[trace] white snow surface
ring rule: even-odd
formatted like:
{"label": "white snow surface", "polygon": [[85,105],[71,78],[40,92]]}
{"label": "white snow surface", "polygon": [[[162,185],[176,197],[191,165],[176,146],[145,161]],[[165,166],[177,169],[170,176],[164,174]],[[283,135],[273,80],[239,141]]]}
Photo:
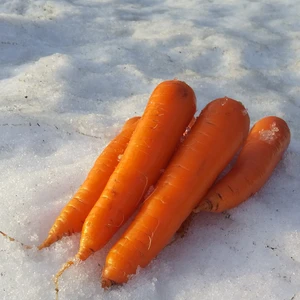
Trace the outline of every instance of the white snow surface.
{"label": "white snow surface", "polygon": [[[107,252],[120,234],[116,235],[109,244],[86,261],[66,271],[60,281],[59,299],[128,300],[140,299],[193,300],[241,300],[300,300],[300,292],[300,96],[300,2],[293,0],[228,0],[154,1],[80,0],[0,0],[0,188],[1,192],[0,229],[25,244],[37,245],[42,242],[58,213],[78,188],[100,152],[121,127],[126,119],[142,113],[150,94],[157,84],[166,79],[177,78],[186,82],[194,89],[197,96],[198,113],[209,101],[225,95],[240,101],[247,107],[252,123],[267,115],[276,115],[285,119],[290,126],[292,137],[290,146],[272,176],[263,189],[242,205],[224,214],[201,213],[194,218],[187,234],[164,249],[148,267],[140,270],[127,284],[105,291],[100,287],[100,275]],[[55,299],[53,275],[65,261],[76,253],[80,234],[65,238],[44,250],[26,250],[19,244],[0,236],[0,299],[15,300]]]}

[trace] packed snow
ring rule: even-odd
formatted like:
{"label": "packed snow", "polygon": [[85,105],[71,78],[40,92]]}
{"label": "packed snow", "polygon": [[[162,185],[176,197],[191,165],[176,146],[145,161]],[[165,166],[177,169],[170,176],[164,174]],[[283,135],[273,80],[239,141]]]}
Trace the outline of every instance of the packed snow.
{"label": "packed snow", "polygon": [[[300,2],[292,0],[228,0],[159,1],[75,0],[0,0],[0,184],[1,196],[0,229],[23,243],[36,246],[43,241],[56,216],[80,185],[94,161],[105,146],[117,133],[126,119],[142,113],[150,94],[157,84],[166,79],[177,78],[186,82],[194,89],[197,96],[198,113],[210,100],[225,96],[239,100],[246,106],[252,123],[267,115],[276,115],[285,119],[290,126],[292,137],[290,146],[270,179],[264,188],[239,207],[222,214],[200,213],[194,218],[186,235],[165,248],[147,268],[141,270],[126,284],[104,292],[100,285],[100,275],[107,252],[120,234],[116,235],[108,245],[83,263],[66,271],[60,281],[59,299],[128,300],[140,299],[147,300],[223,300],[300,300],[300,207],[299,194],[300,170]],[[0,236],[0,299],[15,300],[55,299],[53,276],[63,263],[77,252],[79,241],[79,234],[64,238],[45,250],[26,249],[20,244]]]}

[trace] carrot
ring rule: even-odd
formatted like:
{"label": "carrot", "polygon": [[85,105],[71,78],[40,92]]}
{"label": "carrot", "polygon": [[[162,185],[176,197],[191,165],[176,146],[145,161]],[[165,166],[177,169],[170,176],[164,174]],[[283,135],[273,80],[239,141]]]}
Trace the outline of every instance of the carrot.
{"label": "carrot", "polygon": [[213,101],[206,106],[197,119],[190,132],[177,151],[163,174],[157,183],[156,188],[146,200],[130,226],[108,253],[102,275],[102,285],[105,289],[114,283],[125,283],[131,275],[135,273],[138,266],[145,267],[169,242],[180,226],[189,215],[198,202],[199,198],[203,197],[218,175],[228,163],[245,140],[249,129],[249,119],[247,111],[241,103],[229,98],[221,98]]}
{"label": "carrot", "polygon": [[[47,237],[43,243],[37,247],[40,250],[49,246],[66,235],[70,235],[76,232],[80,232],[83,224],[88,214],[98,199],[106,184],[110,176],[113,172],[119,161],[120,156],[123,154],[140,117],[133,117],[126,121],[121,131],[106,147],[95,162],[86,179],[74,196],[66,205],[62,210],[52,226]],[[0,230],[0,233],[11,241],[16,241],[16,240]],[[24,245],[22,242],[21,245],[28,249],[32,248],[32,246]]]}
{"label": "carrot", "polygon": [[288,146],[290,141],[290,131],[288,126],[284,120],[274,116],[269,116],[260,120],[253,126],[233,168],[209,190],[207,194],[193,212],[207,211],[216,212],[221,212],[235,207],[246,200],[255,193],[260,190],[269,178]]}
{"label": "carrot", "polygon": [[38,248],[42,249],[49,246],[66,235],[70,235],[73,233],[81,231],[84,222],[87,216],[98,199],[106,184],[109,178],[118,164],[119,157],[123,154],[140,117],[134,117],[126,121],[121,131],[106,147],[95,162],[86,179],[74,196],[62,210],[52,226],[46,239]]}
{"label": "carrot", "polygon": [[186,83],[176,80],[172,80],[163,82],[156,87],[151,96],[143,115],[140,120],[120,161],[100,197],[86,219],[83,226],[79,250],[74,259],[67,262],[55,276],[56,291],[58,279],[65,270],[76,261],[86,259],[94,252],[103,247],[132,214],[138,206],[146,192],[158,179],[161,174],[161,170],[165,168],[171,157],[186,128],[191,120],[196,110],[196,99],[193,90]]}

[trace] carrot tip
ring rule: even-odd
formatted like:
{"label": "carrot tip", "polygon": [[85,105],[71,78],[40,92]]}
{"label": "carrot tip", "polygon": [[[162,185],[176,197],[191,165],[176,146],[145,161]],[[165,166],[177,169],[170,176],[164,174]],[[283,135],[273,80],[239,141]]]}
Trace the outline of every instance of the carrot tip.
{"label": "carrot tip", "polygon": [[111,287],[111,286],[115,284],[115,282],[107,278],[103,277],[102,276],[101,283],[102,288],[107,289]]}
{"label": "carrot tip", "polygon": [[195,208],[194,208],[193,212],[196,213],[198,213],[202,211],[206,211],[208,212],[212,211],[213,207],[213,206],[210,200],[207,199],[203,201]]}
{"label": "carrot tip", "polygon": [[49,240],[49,238],[48,238],[42,242],[43,243],[39,245],[38,248],[40,250],[41,250],[48,247],[56,241],[57,240]]}

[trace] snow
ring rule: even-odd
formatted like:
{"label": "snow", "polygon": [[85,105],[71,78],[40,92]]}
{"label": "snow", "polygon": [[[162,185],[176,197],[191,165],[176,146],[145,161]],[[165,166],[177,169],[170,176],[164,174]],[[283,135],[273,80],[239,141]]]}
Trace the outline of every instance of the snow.
{"label": "snow", "polygon": [[271,144],[272,142],[277,136],[279,132],[279,128],[277,126],[276,122],[273,122],[270,127],[271,127],[270,130],[263,129],[259,131],[260,139],[266,142]]}
{"label": "snow", "polygon": [[[292,137],[290,146],[270,179],[263,189],[239,207],[224,214],[200,213],[194,218],[186,235],[165,248],[148,267],[139,271],[128,284],[104,292],[100,286],[100,274],[106,254],[119,234],[108,245],[85,262],[68,270],[61,278],[59,299],[123,299],[221,300],[225,299],[300,300],[300,203],[299,199],[300,163],[300,21],[300,1],[243,0],[142,1],[90,0],[0,0],[0,184],[1,196],[0,229],[25,244],[36,245],[42,242],[59,211],[75,192],[100,152],[128,118],[142,113],[150,93],[160,81],[175,78],[185,81],[195,90],[199,112],[210,100],[227,95],[242,102],[247,108],[252,123],[267,115],[276,115],[285,119],[290,126]],[[75,254],[79,243],[79,235],[67,237],[45,250],[26,250],[19,244],[0,237],[0,299],[55,299],[53,275],[67,259]]]}

